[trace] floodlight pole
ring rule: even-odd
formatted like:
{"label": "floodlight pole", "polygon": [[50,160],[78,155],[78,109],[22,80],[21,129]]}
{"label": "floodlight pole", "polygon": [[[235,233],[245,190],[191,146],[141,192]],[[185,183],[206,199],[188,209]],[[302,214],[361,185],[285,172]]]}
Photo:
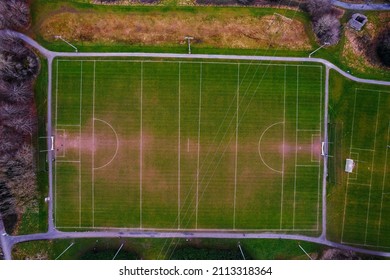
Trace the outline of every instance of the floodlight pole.
{"label": "floodlight pole", "polygon": [[191,45],[190,44],[192,43],[190,43],[192,39],[195,39],[193,37],[187,36],[184,38],[187,40],[188,46],[188,54],[191,54]]}
{"label": "floodlight pole", "polygon": [[67,251],[76,243],[72,242],[58,257],[54,260],[57,260]]}
{"label": "floodlight pole", "polygon": [[116,260],[115,259],[124,245],[124,243],[121,244],[121,245],[114,256],[112,260]]}
{"label": "floodlight pole", "polygon": [[310,260],[312,260],[311,256],[308,254],[300,244],[298,244],[299,248],[303,251]]}
{"label": "floodlight pole", "polygon": [[64,42],[70,46],[75,49],[75,52],[79,52],[78,51],[77,47],[76,47],[72,44],[66,40],[61,37],[63,36],[59,35],[56,35],[55,38],[58,39],[62,40]]}
{"label": "floodlight pole", "polygon": [[325,43],[315,50],[309,54],[309,58],[311,58],[312,55],[319,50],[324,47],[330,44],[331,43],[326,42]]}
{"label": "floodlight pole", "polygon": [[238,242],[238,246],[244,260],[246,260],[245,256],[241,247],[240,242]]}

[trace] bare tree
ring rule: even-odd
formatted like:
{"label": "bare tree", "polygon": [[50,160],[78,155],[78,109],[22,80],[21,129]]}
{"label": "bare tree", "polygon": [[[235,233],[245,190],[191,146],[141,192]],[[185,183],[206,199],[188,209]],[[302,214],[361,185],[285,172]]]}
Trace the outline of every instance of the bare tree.
{"label": "bare tree", "polygon": [[24,44],[21,40],[6,32],[0,32],[0,74],[4,80],[11,80],[26,81],[35,78],[39,68],[39,64],[37,56],[28,48]]}
{"label": "bare tree", "polygon": [[[35,113],[28,104],[23,104],[3,103],[0,107],[0,119],[4,127],[12,128],[18,133],[24,136],[32,135],[36,129]],[[23,138],[19,140],[23,142]]]}
{"label": "bare tree", "polygon": [[25,0],[0,0],[0,29],[18,29],[18,30],[27,28],[29,24],[30,20],[30,12],[28,4]]}
{"label": "bare tree", "polygon": [[7,163],[8,167],[8,176],[10,180],[8,181],[7,185],[13,197],[15,198],[14,205],[16,208],[18,213],[24,212],[24,207],[29,207],[30,211],[37,207],[37,203],[36,198],[37,194],[36,185],[35,164],[34,159],[34,150],[31,145],[24,144],[17,152],[12,160]]}
{"label": "bare tree", "polygon": [[335,44],[339,41],[340,37],[340,28],[341,28],[339,20],[333,15],[331,14],[326,14],[321,17],[317,20],[313,22],[313,29],[318,38],[322,44],[327,43],[332,44],[330,45]]}
{"label": "bare tree", "polygon": [[0,160],[3,162],[7,162],[13,155],[16,150],[20,147],[22,143],[24,143],[20,140],[23,139],[23,136],[19,134],[14,130],[12,128],[8,128],[3,126],[0,126]]}
{"label": "bare tree", "polygon": [[331,13],[332,9],[332,4],[330,0],[308,0],[306,4],[306,8],[313,19],[317,19],[323,16],[323,15]]}
{"label": "bare tree", "polygon": [[7,187],[4,182],[0,181],[0,212],[2,215],[4,217],[15,214],[16,211],[14,205],[15,205],[15,201]]}
{"label": "bare tree", "polygon": [[31,103],[33,98],[33,93],[32,86],[30,82],[20,83],[11,83],[4,81],[0,80],[0,96],[9,101],[12,102],[21,104],[22,103]]}

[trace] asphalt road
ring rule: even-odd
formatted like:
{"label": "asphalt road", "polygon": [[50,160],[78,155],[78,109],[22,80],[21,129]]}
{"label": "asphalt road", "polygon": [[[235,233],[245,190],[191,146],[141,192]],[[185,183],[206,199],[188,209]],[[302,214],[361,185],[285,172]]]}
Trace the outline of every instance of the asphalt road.
{"label": "asphalt road", "polygon": [[345,9],[349,10],[364,11],[389,11],[390,9],[390,4],[376,4],[378,3],[372,4],[373,3],[365,4],[358,4],[348,3],[340,1],[335,0],[331,0],[332,4],[335,6]]}
{"label": "asphalt road", "polygon": [[4,257],[6,259],[11,259],[11,249],[12,247],[10,246],[9,237],[6,232],[5,229],[3,221],[1,215],[0,216],[0,245],[3,251]]}
{"label": "asphalt road", "polygon": [[[53,217],[53,185],[52,162],[54,155],[50,150],[48,154],[49,164],[49,181],[48,224],[49,228],[47,233],[35,234],[16,236],[1,235],[1,243],[4,253],[6,259],[12,259],[11,252],[13,246],[18,243],[36,240],[41,240],[87,238],[200,238],[228,238],[241,239],[252,238],[275,239],[286,239],[312,242],[346,250],[386,257],[390,257],[390,253],[379,251],[363,249],[333,242],[326,239],[326,191],[327,157],[324,157],[323,185],[322,204],[322,227],[323,231],[320,237],[311,237],[300,235],[281,234],[269,233],[252,233],[224,232],[220,231],[212,232],[201,232],[197,231],[193,232],[166,231],[162,232],[132,230],[115,230],[76,232],[61,232],[55,229]],[[180,58],[224,60],[268,61],[293,62],[314,62],[323,64],[326,68],[325,102],[324,106],[327,108],[329,91],[329,71],[334,70],[349,79],[357,82],[364,83],[390,86],[390,81],[381,81],[358,78],[342,70],[338,67],[327,60],[316,58],[282,57],[259,56],[227,55],[187,54],[157,53],[77,53],[55,52],[49,51],[27,36],[18,32],[8,31],[0,31],[1,32],[8,32],[21,39],[36,49],[47,58],[49,70],[48,81],[48,117],[47,130],[49,135],[53,130],[51,120],[52,75],[51,66],[52,62],[55,57],[134,57],[157,58]],[[323,142],[327,143],[327,115],[327,110],[325,112],[324,125],[325,129]],[[47,146],[51,146],[49,136]],[[1,230],[2,220],[0,223],[0,234]]]}

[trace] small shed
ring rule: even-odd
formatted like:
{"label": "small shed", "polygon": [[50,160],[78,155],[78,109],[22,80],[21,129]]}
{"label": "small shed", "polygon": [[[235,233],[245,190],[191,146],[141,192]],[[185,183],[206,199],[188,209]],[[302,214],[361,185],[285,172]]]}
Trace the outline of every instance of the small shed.
{"label": "small shed", "polygon": [[360,31],[367,22],[368,20],[366,16],[362,14],[356,13],[354,14],[353,14],[351,19],[350,19],[348,23],[350,27],[358,31]]}
{"label": "small shed", "polygon": [[355,165],[353,160],[351,159],[346,159],[345,172],[350,173],[352,173],[354,166]]}

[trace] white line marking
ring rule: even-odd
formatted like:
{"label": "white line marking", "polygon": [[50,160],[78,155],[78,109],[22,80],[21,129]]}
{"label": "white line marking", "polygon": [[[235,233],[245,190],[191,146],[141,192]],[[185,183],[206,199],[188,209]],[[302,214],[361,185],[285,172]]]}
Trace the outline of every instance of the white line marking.
{"label": "white line marking", "polygon": [[[387,170],[387,166],[388,152],[389,148],[387,147],[386,146],[385,160],[384,171],[382,188],[381,205],[380,212],[378,229],[377,238],[377,244],[379,244],[379,239],[381,228],[382,216],[383,204],[383,200],[385,193],[384,194],[386,178]],[[390,133],[390,120],[388,126],[387,138],[389,141]],[[387,144],[388,146],[388,143]]]}
{"label": "white line marking", "polygon": [[80,160],[78,168],[79,174],[79,183],[78,181],[79,185],[79,229],[81,226],[81,216],[82,218],[81,211],[82,211],[81,207],[82,203],[81,205],[82,200],[81,187],[81,162]]}
{"label": "white line marking", "polygon": [[279,170],[277,170],[269,166],[265,161],[262,156],[261,149],[261,145],[262,139],[266,132],[273,127],[280,124],[283,124],[283,122],[278,122],[273,124],[272,124],[265,129],[261,135],[258,144],[258,152],[261,160],[266,167],[273,171],[277,173],[283,173],[283,171]]}
{"label": "white line marking", "polygon": [[[282,231],[285,232],[317,232],[317,229],[303,229],[301,228],[297,229],[285,228],[287,229],[271,228],[258,229],[250,228],[245,228],[234,230],[230,228],[223,229],[219,228],[213,229],[208,228],[204,229],[198,228],[200,229],[188,229],[198,232],[239,232],[252,233],[250,232],[257,233],[255,232],[261,233],[273,231],[278,232]],[[182,229],[172,228],[144,228],[151,231],[159,231],[163,232],[165,231],[182,232]],[[110,227],[109,230],[126,230],[130,231],[133,230],[137,232],[144,232],[139,230],[139,228],[114,227]],[[88,229],[107,230],[107,227],[81,227],[81,229]],[[80,229],[77,227],[65,226],[63,227],[55,227],[58,229]]]}
{"label": "white line marking", "polygon": [[103,123],[110,127],[110,128],[114,133],[116,140],[116,149],[114,154],[110,160],[105,164],[101,166],[97,167],[94,167],[95,170],[102,169],[111,164],[113,160],[114,160],[117,155],[119,148],[119,137],[116,131],[111,124],[106,121],[103,120],[98,118],[94,118],[94,121],[98,121]]}
{"label": "white line marking", "polygon": [[80,163],[80,161],[78,160],[59,160],[55,162],[62,163]]}
{"label": "white line marking", "polygon": [[81,66],[80,73],[80,98],[79,100],[80,104],[79,109],[80,107],[79,114],[79,125],[80,123],[79,130],[79,145],[78,149],[79,153],[79,162],[80,160],[79,167],[79,227],[81,227],[81,220],[82,214],[81,216],[82,206],[82,200],[81,177],[81,131],[82,105],[82,98],[83,78],[83,62],[81,62],[80,68]]}
{"label": "white line marking", "polygon": [[199,171],[200,159],[200,143],[201,123],[201,110],[202,82],[202,74],[203,64],[201,61],[200,66],[200,81],[199,100],[199,108],[198,127],[198,145],[197,150],[198,148],[197,155],[197,167],[196,186],[196,207],[195,211],[196,211],[195,215],[196,225],[196,230],[198,227],[198,214],[199,194],[199,177],[200,169]]}
{"label": "white line marking", "polygon": [[[64,158],[65,156],[65,146],[66,148],[65,139],[65,129],[56,128],[58,129],[54,130],[56,131],[56,135],[58,135],[59,136],[55,139],[53,140],[58,141],[58,137],[60,139],[62,139],[62,144],[64,148],[61,151],[61,155],[56,149],[55,154],[56,159],[59,158]],[[61,136],[60,136],[58,132],[61,132]]]}
{"label": "white line marking", "polygon": [[80,127],[80,125],[78,124],[57,124],[58,127]]}
{"label": "white line marking", "polygon": [[351,182],[347,182],[347,185],[350,186],[350,185],[363,186],[371,187],[371,185],[370,184],[360,183]]}
{"label": "white line marking", "polygon": [[234,187],[234,191],[233,220],[233,229],[237,228],[236,227],[236,204],[237,184],[237,166],[238,160],[237,162],[238,156],[238,136],[239,116],[239,100],[240,80],[240,64],[238,64],[237,77],[237,96],[236,115],[236,139],[235,156],[235,170]]}
{"label": "white line marking", "polygon": [[181,201],[180,203],[181,188],[180,183],[181,185],[181,153],[181,146],[181,138],[180,140],[181,134],[181,84],[181,64],[179,61],[179,72],[178,93],[178,101],[179,105],[178,112],[178,229],[180,229],[180,225],[181,219],[180,215]]}
{"label": "white line marking", "polygon": [[[178,63],[178,62],[190,64],[201,64],[199,63],[207,64],[211,64],[234,65],[238,64],[235,62],[230,62],[208,61],[200,61],[178,60],[164,60],[160,61],[156,60],[147,60],[133,59],[135,60],[127,59],[120,60],[118,59],[110,59],[98,60],[76,59],[58,59],[58,61],[63,62],[90,62],[94,61],[105,62],[121,62],[148,63]],[[321,68],[323,65],[307,64],[309,65],[301,64],[289,64],[281,63],[277,61],[273,63],[249,62],[240,62],[241,65],[258,66],[288,66],[293,67],[295,66],[313,68]]]}
{"label": "white line marking", "polygon": [[362,247],[363,246],[367,247],[380,248],[386,248],[386,249],[390,248],[390,246],[380,246],[369,244],[363,244],[348,242],[342,242],[342,244],[351,245]]}
{"label": "white line marking", "polygon": [[[369,218],[371,201],[372,183],[373,175],[374,171],[375,153],[374,151],[372,158],[371,171],[370,183],[368,200],[367,211],[366,223],[365,234],[365,244],[367,243],[368,227],[368,222]],[[377,134],[379,115],[379,109],[381,94],[379,91],[378,98],[377,111],[376,122],[374,138],[374,145],[373,149],[375,152],[377,138]]]}
{"label": "white line marking", "polygon": [[[320,130],[319,141],[321,142],[323,135],[322,128],[322,114],[324,114],[324,118],[326,117],[325,115],[328,111],[324,112],[329,109],[327,108],[323,111],[322,112],[323,92],[323,82],[328,84],[327,77],[323,80],[323,67],[321,67],[320,70],[320,78],[319,82],[320,86],[320,106],[319,111],[320,119],[319,126]],[[317,199],[317,229],[319,229],[320,215],[320,205],[321,183],[321,155],[318,154],[317,157],[318,157],[318,161],[314,160],[314,162],[318,162],[319,163],[318,168],[318,178]],[[322,226],[324,227],[321,232],[325,233],[326,231],[326,224]],[[328,128],[324,126],[326,125],[327,126],[329,124],[324,124],[323,130],[326,132]],[[324,211],[321,206],[321,211],[322,215],[324,215]],[[324,137],[328,138],[327,134],[325,134]],[[321,186],[326,188],[326,183],[325,185]],[[327,168],[327,165],[322,168]],[[324,163],[326,162],[327,164],[327,159]]]}
{"label": "white line marking", "polygon": [[298,141],[298,113],[299,93],[299,67],[297,67],[297,77],[296,82],[297,80],[296,95],[296,128],[295,126],[296,134],[295,153],[295,162],[294,181],[294,186],[293,205],[293,230],[295,227],[295,221],[296,201],[296,191],[297,171],[297,161]]}
{"label": "white line marking", "polygon": [[142,222],[143,192],[143,188],[142,190],[143,184],[143,62],[141,62],[141,79],[140,108],[140,229],[142,229]]}
{"label": "white line marking", "polygon": [[356,155],[356,159],[354,160],[357,164],[355,166],[355,173],[351,173],[356,175],[354,176],[356,177],[351,177],[351,175],[350,173],[347,179],[347,183],[351,180],[357,180],[358,176],[358,171],[359,163],[358,165],[359,159],[359,153],[351,152],[350,154],[352,159],[353,159],[352,155]]}
{"label": "white line marking", "polygon": [[[343,242],[343,238],[345,226],[346,210],[347,204],[348,186],[348,182],[347,184],[345,194],[344,206],[343,217],[342,229],[341,236],[341,242]],[[353,114],[352,127],[350,145],[350,156],[352,151],[353,137],[353,129],[355,120],[356,102],[357,96],[357,92],[355,88],[355,96]],[[347,179],[348,180],[349,178],[349,173]]]}
{"label": "white line marking", "polygon": [[[55,199],[54,208],[54,223],[56,226],[57,220],[57,202],[58,204],[57,197],[57,161],[55,161],[54,164],[54,168],[55,172],[54,177],[54,201]],[[57,129],[58,117],[58,59],[56,62],[56,88],[55,92],[56,96],[55,107],[55,130],[59,130]]]}
{"label": "white line marking", "polygon": [[375,152],[375,150],[373,149],[365,149],[352,147],[351,146],[351,150],[367,151],[371,152]]}
{"label": "white line marking", "polygon": [[312,134],[311,137],[311,162],[316,163],[320,163],[320,156],[321,155],[317,154],[317,158],[316,160],[315,156],[313,160],[313,155],[315,155],[315,152],[314,147],[315,141],[313,141],[313,138],[319,138],[321,142],[321,135],[316,134]]}
{"label": "white line marking", "polygon": [[282,170],[281,189],[281,200],[280,207],[281,205],[280,224],[280,229],[282,228],[283,218],[283,209],[284,189],[284,181],[285,161],[285,139],[286,119],[286,71],[286,66],[284,66],[284,85],[283,104],[283,138],[282,157]]}
{"label": "white line marking", "polygon": [[96,61],[94,61],[93,81],[93,91],[92,110],[92,166],[91,170],[92,178],[92,225],[94,228],[95,224],[95,211],[94,192],[95,194],[94,185],[94,168],[95,160],[94,162],[95,146],[95,132],[94,128],[95,116],[95,99],[96,79]]}
{"label": "white line marking", "polygon": [[59,67],[58,69],[59,63],[58,59],[56,62],[56,91],[55,89],[56,93],[56,100],[55,105],[56,103],[55,110],[55,122],[56,128],[57,130],[58,122],[58,75]]}

